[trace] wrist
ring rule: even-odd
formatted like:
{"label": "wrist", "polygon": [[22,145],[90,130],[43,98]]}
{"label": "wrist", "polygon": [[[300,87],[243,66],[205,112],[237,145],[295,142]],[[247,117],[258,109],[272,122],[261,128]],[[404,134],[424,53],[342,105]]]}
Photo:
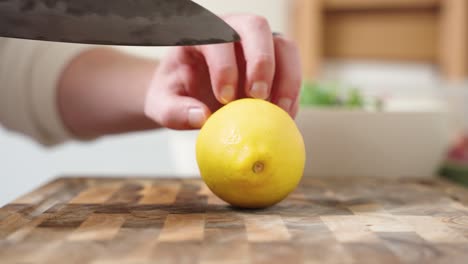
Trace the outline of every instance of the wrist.
{"label": "wrist", "polygon": [[58,88],[59,107],[64,123],[77,138],[93,138],[109,134],[113,134],[150,129],[158,127],[155,123],[148,119],[144,113],[144,106],[146,94],[158,63],[148,59],[133,56],[108,48],[97,48],[82,53],[75,60],[71,62],[65,70]]}

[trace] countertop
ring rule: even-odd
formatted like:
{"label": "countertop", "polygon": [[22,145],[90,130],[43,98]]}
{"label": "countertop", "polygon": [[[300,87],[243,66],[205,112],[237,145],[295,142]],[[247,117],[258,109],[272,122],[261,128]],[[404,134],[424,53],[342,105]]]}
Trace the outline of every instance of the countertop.
{"label": "countertop", "polygon": [[213,195],[200,179],[152,178],[115,178],[70,177],[57,179],[21,197],[0,209],[0,263],[144,263],[271,263],[468,263],[468,190],[441,179],[318,178],[304,178],[298,188],[287,199],[275,206],[262,210],[241,210],[230,207]]}

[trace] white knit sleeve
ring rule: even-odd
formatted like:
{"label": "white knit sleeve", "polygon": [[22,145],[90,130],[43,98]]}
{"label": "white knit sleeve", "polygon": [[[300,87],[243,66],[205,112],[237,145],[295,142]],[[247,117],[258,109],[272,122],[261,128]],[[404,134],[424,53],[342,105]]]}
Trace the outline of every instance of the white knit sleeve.
{"label": "white knit sleeve", "polygon": [[89,46],[83,45],[56,43],[52,43],[36,41],[0,38],[0,123],[9,130],[16,131],[32,138],[44,145],[52,145],[61,143],[72,137],[64,126],[58,109],[56,87],[62,72],[68,63],[79,53]]}

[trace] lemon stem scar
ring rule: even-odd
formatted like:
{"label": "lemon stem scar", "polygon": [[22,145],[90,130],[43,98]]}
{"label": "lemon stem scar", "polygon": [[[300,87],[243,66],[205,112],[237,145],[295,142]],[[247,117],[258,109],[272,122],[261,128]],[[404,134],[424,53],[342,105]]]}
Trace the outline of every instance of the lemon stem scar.
{"label": "lemon stem scar", "polygon": [[259,161],[258,161],[253,165],[252,169],[254,173],[260,173],[264,170],[264,166],[263,162]]}

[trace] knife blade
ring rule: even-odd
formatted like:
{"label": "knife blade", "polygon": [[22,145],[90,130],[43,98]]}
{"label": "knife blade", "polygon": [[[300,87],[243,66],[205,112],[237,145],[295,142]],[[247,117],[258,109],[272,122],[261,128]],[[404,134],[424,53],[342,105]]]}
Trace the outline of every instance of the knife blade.
{"label": "knife blade", "polygon": [[224,21],[206,9],[190,0],[112,0],[108,1],[100,0],[0,0],[0,36],[4,37],[75,43],[113,45],[140,46],[171,46],[211,44],[233,42],[240,40],[239,35]]}

